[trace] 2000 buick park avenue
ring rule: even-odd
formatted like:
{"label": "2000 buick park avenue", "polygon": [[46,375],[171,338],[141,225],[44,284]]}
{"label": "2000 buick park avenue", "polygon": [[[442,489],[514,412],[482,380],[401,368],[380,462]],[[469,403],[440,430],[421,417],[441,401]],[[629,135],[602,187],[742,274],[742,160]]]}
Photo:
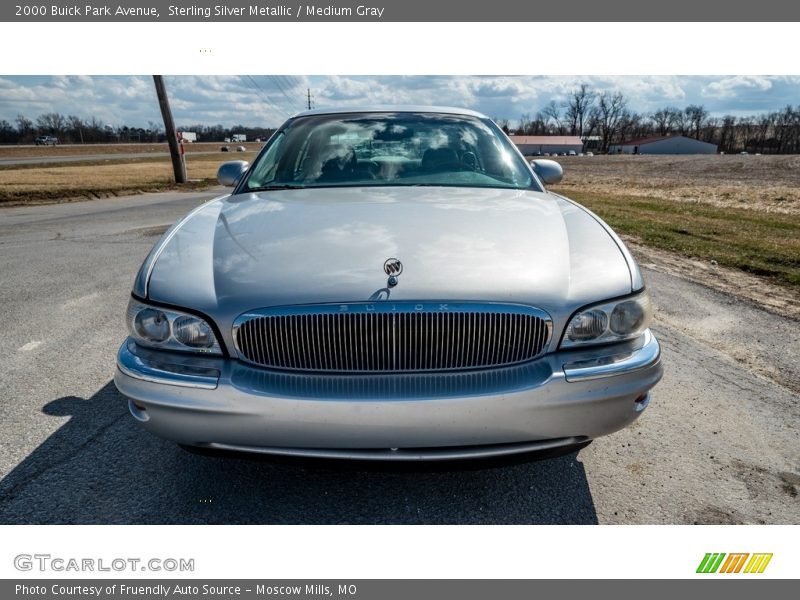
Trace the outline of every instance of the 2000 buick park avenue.
{"label": "2000 buick park avenue", "polygon": [[234,187],[232,193],[204,204],[175,224],[153,248],[137,275],[126,315],[130,336],[119,349],[115,385],[129,400],[130,413],[149,431],[188,447],[310,457],[389,460],[442,460],[573,449],[630,424],[648,407],[651,389],[662,376],[659,345],[649,329],[651,307],[638,266],[620,239],[594,214],[543,186],[561,180],[561,166],[545,159],[528,164],[503,132],[486,116],[460,109],[413,108],[390,110],[307,111],[292,118],[279,129],[252,164],[234,160],[219,167],[219,181]]}

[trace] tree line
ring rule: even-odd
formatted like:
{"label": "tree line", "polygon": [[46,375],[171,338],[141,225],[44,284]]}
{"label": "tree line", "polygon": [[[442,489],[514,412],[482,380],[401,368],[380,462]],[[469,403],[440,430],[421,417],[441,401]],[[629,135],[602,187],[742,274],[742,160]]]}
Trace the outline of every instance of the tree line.
{"label": "tree line", "polygon": [[675,135],[682,135],[718,145],[718,150],[728,153],[747,152],[793,154],[800,153],[800,105],[795,107],[788,105],[782,109],[751,116],[738,117],[733,115],[712,116],[703,105],[691,104],[685,107],[665,106],[651,113],[636,112],[629,107],[628,101],[621,92],[594,91],[586,84],[581,84],[562,102],[552,101],[533,115],[523,114],[515,128],[507,119],[497,121],[506,132],[517,135],[566,135],[579,136],[586,141],[586,148],[606,152],[610,145],[641,137]]}
{"label": "tree line", "polygon": [[[725,153],[748,152],[791,154],[800,153],[800,106],[788,105],[781,109],[750,116],[712,116],[703,105],[693,104],[683,107],[665,106],[651,113],[638,112],[630,108],[627,98],[620,92],[596,91],[582,83],[561,102],[552,101],[534,114],[523,114],[515,128],[507,119],[496,120],[507,133],[519,135],[568,135],[579,136],[586,141],[586,149],[604,152],[613,144],[640,137],[674,135],[683,135],[715,144]],[[94,117],[84,118],[52,112],[39,115],[34,121],[19,113],[14,121],[0,120],[0,144],[30,144],[40,135],[56,135],[61,143],[163,142],[166,138],[163,126],[150,120],[147,127],[111,126]],[[248,140],[268,138],[275,129],[237,125],[229,127],[193,124],[178,129],[197,133],[197,141],[220,142],[238,133],[244,133]]]}
{"label": "tree line", "polygon": [[[105,143],[151,143],[164,142],[166,138],[163,126],[150,120],[147,127],[112,126],[95,117],[83,118],[73,115],[64,115],[54,112],[41,114],[33,120],[20,113],[12,123],[5,119],[0,119],[0,144],[33,144],[36,137],[45,135],[58,137],[60,143],[88,144]],[[197,141],[220,142],[237,134],[245,134],[248,140],[259,138],[266,140],[275,129],[236,125],[231,127],[198,125],[179,126],[179,131],[189,131],[197,133]]]}

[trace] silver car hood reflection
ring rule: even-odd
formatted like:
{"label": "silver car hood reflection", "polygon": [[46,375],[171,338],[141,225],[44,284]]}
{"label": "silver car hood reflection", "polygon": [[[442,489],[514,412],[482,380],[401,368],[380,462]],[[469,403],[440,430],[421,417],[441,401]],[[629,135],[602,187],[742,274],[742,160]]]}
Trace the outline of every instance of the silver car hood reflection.
{"label": "silver car hood reflection", "polygon": [[[215,319],[227,339],[234,318],[249,309],[296,304],[423,300],[465,300],[518,303],[536,306],[549,312],[556,323],[587,303],[623,295],[632,292],[632,268],[619,242],[593,215],[576,205],[552,194],[518,190],[434,187],[349,187],[270,191],[229,196],[213,201],[196,211],[160,242],[147,291],[149,299],[199,310]],[[404,268],[396,286],[389,289],[382,265],[388,257],[401,260]]]}

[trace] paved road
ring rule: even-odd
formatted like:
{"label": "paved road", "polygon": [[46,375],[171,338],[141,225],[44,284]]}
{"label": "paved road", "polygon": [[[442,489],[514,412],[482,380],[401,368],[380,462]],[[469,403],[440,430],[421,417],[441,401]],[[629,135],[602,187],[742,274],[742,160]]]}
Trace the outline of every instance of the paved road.
{"label": "paved road", "polygon": [[800,523],[800,441],[798,437],[800,326],[698,285],[648,269],[645,273],[657,308],[655,331],[663,343],[666,373],[647,412],[633,427],[599,440],[576,455],[530,464],[444,473],[373,472],[326,466],[301,466],[237,459],[206,459],[192,455],[139,429],[111,382],[115,352],[125,333],[122,317],[135,270],[162,230],[179,216],[213,194],[166,193],[69,204],[0,210],[0,303],[4,325],[0,345],[0,523]]}
{"label": "paved road", "polygon": [[[65,163],[88,162],[111,160],[146,159],[149,158],[165,158],[171,155],[167,152],[133,152],[131,153],[108,153],[46,156],[28,157],[0,158],[0,167],[5,166],[13,166],[42,164]],[[214,151],[191,151],[186,154],[187,157],[202,155],[221,154],[220,150]]]}

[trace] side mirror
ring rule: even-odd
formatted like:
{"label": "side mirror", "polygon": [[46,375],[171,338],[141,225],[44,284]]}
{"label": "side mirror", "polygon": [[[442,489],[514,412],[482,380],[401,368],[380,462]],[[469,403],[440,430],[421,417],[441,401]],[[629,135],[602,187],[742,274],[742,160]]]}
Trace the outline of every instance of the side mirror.
{"label": "side mirror", "polygon": [[222,164],[219,168],[217,174],[218,182],[222,185],[229,187],[234,187],[243,174],[248,170],[250,164],[246,161],[230,161]]}
{"label": "side mirror", "polygon": [[536,159],[529,162],[534,171],[545,184],[555,184],[560,182],[563,178],[563,170],[560,164],[556,161],[545,159]]}

